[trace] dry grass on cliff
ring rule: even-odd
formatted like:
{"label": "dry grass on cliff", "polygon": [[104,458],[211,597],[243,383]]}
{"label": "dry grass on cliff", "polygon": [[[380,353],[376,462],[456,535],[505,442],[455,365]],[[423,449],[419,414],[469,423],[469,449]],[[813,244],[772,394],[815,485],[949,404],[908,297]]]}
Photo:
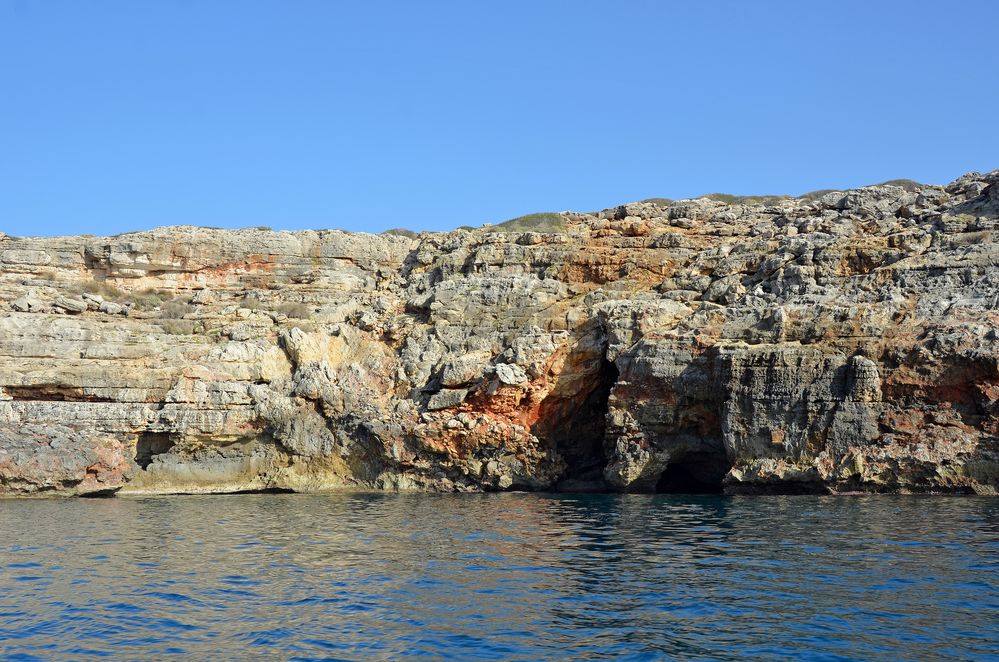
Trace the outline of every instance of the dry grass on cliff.
{"label": "dry grass on cliff", "polygon": [[653,204],[662,207],[668,207],[675,202],[671,198],[654,197],[640,201],[646,203]]}
{"label": "dry grass on cliff", "polygon": [[420,235],[418,232],[404,228],[392,228],[381,233],[385,235],[400,236],[410,238],[416,238]]}
{"label": "dry grass on cliff", "polygon": [[565,230],[565,219],[561,214],[550,212],[543,212],[524,215],[487,228],[488,231],[499,232],[560,232]]}
{"label": "dry grass on cliff", "polygon": [[78,295],[86,293],[91,294],[98,295],[108,300],[115,301],[119,301],[128,297],[128,294],[114,286],[104,281],[94,280],[89,280],[77,283],[67,289],[67,292]]}
{"label": "dry grass on cliff", "polygon": [[98,295],[106,300],[118,303],[132,303],[135,310],[142,311],[150,311],[162,306],[165,312],[161,312],[161,317],[178,318],[193,310],[189,305],[186,310],[181,310],[182,304],[186,304],[187,300],[176,297],[170,292],[151,288],[130,292],[122,290],[115,286],[104,281],[96,280],[88,280],[67,285],[63,290],[67,294],[76,295],[89,294]]}
{"label": "dry grass on cliff", "polygon": [[265,311],[272,311],[286,316],[290,318],[306,319],[312,316],[314,308],[304,303],[296,302],[288,302],[275,304],[274,302],[265,302],[257,296],[253,294],[247,294],[238,301],[238,306],[254,311],[262,310]]}
{"label": "dry grass on cliff", "polygon": [[151,310],[159,306],[172,296],[170,293],[151,288],[149,288],[125,295],[125,299],[132,302],[136,310]]}
{"label": "dry grass on cliff", "polygon": [[252,311],[262,310],[267,308],[262,300],[256,294],[245,294],[238,302],[239,307],[248,309]]}
{"label": "dry grass on cliff", "polygon": [[785,195],[759,195],[739,196],[731,194],[721,193],[712,193],[702,196],[702,197],[721,202],[730,205],[746,205],[769,204],[774,204],[781,201],[791,199],[791,196]]}
{"label": "dry grass on cliff", "polygon": [[198,325],[195,321],[182,319],[168,319],[163,321],[159,324],[165,333],[172,335],[191,335],[195,333]]}
{"label": "dry grass on cliff", "polygon": [[[926,185],[913,180],[909,179],[892,179],[870,186],[898,186],[909,192],[913,192]],[[797,200],[810,201],[817,200],[827,194],[835,192],[845,192],[840,189],[821,189],[812,191],[797,196]]]}
{"label": "dry grass on cliff", "polygon": [[289,318],[305,319],[311,317],[313,310],[311,307],[303,303],[284,303],[275,308],[276,312],[283,314]]}
{"label": "dry grass on cliff", "polygon": [[160,317],[164,319],[183,319],[185,315],[192,313],[196,310],[194,306],[189,303],[188,299],[181,297],[177,297],[163,304],[160,308]]}

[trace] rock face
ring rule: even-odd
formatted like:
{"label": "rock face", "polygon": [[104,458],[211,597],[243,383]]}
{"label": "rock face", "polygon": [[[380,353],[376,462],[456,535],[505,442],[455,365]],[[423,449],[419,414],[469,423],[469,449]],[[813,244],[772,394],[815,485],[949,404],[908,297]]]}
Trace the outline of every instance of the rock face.
{"label": "rock face", "polygon": [[564,213],[564,230],[554,233],[477,230],[407,236],[176,227],[112,237],[0,238],[0,494],[75,494],[364,489],[475,491],[513,489],[770,492],[910,491],[995,493],[999,478],[999,181],[999,172],[966,175],[947,187],[886,185],[754,205],[732,205],[710,199],[631,204],[594,214]]}

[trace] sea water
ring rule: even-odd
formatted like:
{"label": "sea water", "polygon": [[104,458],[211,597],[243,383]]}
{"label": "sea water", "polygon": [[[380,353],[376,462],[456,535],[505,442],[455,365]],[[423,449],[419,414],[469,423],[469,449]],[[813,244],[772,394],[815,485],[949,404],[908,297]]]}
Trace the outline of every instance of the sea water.
{"label": "sea water", "polygon": [[938,497],[694,497],[638,495],[507,494],[479,495],[388,494],[179,496],[150,498],[0,501],[0,656],[13,660],[114,658],[123,659],[566,659],[996,659],[999,645],[999,499]]}

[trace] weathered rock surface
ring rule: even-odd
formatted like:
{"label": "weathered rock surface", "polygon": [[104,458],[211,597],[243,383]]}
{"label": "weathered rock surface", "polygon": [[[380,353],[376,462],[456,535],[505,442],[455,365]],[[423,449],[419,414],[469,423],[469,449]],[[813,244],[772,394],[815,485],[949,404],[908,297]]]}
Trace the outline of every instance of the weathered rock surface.
{"label": "weathered rock surface", "polygon": [[75,494],[367,489],[472,491],[506,489],[771,492],[886,491],[994,493],[999,482],[999,182],[998,172],[966,175],[947,187],[885,185],[761,205],[729,205],[710,199],[630,204],[593,215],[566,213],[559,233],[471,231],[400,236],[325,231],[283,232],[174,227],[112,237],[0,238],[0,494]]}

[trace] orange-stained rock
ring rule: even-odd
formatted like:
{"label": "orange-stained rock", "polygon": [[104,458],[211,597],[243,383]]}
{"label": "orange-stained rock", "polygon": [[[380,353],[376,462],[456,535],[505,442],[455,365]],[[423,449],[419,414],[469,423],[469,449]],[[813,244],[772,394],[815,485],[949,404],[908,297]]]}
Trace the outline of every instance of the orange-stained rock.
{"label": "orange-stained rock", "polygon": [[112,237],[0,238],[0,494],[217,492],[277,488],[305,491],[368,489],[473,491],[506,489],[800,491],[818,492],[899,491],[996,492],[999,474],[999,171],[965,176],[948,186],[879,186],[757,205],[730,205],[710,199],[624,205],[594,214],[564,213],[560,232],[504,232],[501,226],[409,237],[332,231],[284,232],[173,227]]}

